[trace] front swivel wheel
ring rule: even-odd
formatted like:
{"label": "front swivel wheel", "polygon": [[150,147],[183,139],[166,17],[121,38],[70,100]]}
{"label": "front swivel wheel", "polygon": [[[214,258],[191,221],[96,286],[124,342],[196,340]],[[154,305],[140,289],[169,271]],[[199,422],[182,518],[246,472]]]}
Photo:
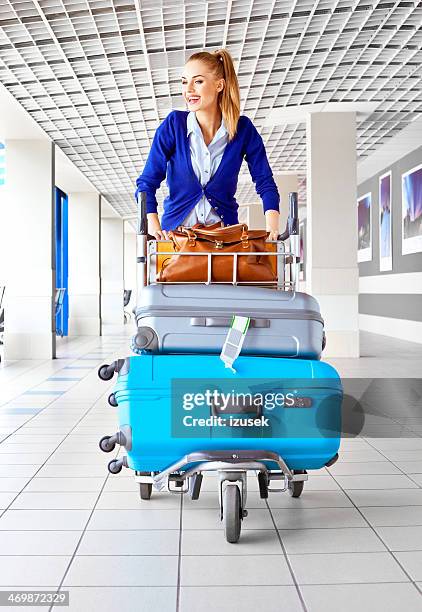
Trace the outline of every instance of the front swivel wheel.
{"label": "front swivel wheel", "polygon": [[240,537],[241,527],[241,515],[242,511],[241,506],[241,496],[239,488],[237,485],[227,485],[224,493],[223,508],[223,516],[225,537],[228,542],[233,543],[237,543]]}

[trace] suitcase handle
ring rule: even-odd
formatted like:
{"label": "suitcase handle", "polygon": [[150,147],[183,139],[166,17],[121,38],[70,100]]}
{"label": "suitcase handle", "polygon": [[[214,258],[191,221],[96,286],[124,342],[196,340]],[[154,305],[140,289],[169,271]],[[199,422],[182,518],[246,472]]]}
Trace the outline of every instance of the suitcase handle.
{"label": "suitcase handle", "polygon": [[228,405],[225,410],[221,408],[213,402],[211,404],[211,412],[212,416],[231,415],[245,415],[252,414],[258,417],[262,417],[262,404],[257,405],[253,404],[246,404],[242,406],[238,406]]}
{"label": "suitcase handle", "polygon": [[[192,317],[190,320],[190,325],[197,327],[221,327],[230,328],[233,318],[231,317]],[[260,328],[270,328],[270,319],[250,319],[249,327]]]}

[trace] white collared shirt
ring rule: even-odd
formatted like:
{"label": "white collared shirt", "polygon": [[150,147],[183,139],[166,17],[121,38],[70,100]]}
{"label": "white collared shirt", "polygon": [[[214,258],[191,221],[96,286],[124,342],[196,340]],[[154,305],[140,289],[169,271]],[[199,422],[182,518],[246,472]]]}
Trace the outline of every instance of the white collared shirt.
{"label": "white collared shirt", "polygon": [[[188,113],[187,122],[187,135],[189,139],[191,160],[193,169],[196,176],[203,187],[207,184],[216,171],[222,159],[226,145],[228,141],[228,134],[223,120],[212,141],[208,146],[205,143],[201,129],[196,118],[196,114],[192,111]],[[218,222],[222,220],[212,207],[204,194],[192,210],[183,221],[182,225],[191,227],[197,223],[200,223],[209,225]]]}

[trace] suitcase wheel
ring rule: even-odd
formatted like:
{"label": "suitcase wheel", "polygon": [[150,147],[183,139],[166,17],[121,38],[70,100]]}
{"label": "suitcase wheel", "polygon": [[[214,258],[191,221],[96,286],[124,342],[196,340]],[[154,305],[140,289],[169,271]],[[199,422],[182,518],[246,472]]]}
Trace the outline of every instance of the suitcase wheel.
{"label": "suitcase wheel", "polygon": [[117,401],[114,393],[111,393],[108,398],[108,402],[110,406],[115,407],[119,406]]}
{"label": "suitcase wheel", "polygon": [[112,452],[115,448],[115,443],[110,441],[111,436],[105,436],[100,440],[99,445],[100,449],[104,452]]}
{"label": "suitcase wheel", "polygon": [[[301,497],[300,496],[303,490],[304,485],[304,481],[289,481],[288,484],[288,491],[291,496],[295,498]],[[293,470],[294,475],[295,474],[304,474],[307,472],[304,470]]]}
{"label": "suitcase wheel", "polygon": [[119,474],[122,469],[123,465],[123,461],[120,459],[113,459],[113,460],[109,462],[108,467],[109,472],[113,474]]}
{"label": "suitcase wheel", "polygon": [[114,369],[110,371],[109,369],[110,365],[104,364],[99,368],[98,373],[99,378],[104,381],[108,381],[112,379],[114,375]]}

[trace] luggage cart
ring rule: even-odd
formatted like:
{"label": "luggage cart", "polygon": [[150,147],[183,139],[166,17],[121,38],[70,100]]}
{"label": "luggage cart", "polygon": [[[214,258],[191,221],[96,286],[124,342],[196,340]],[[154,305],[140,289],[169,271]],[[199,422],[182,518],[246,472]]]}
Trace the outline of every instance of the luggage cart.
{"label": "luggage cart", "polygon": [[[127,455],[110,460],[108,468],[112,474],[118,474],[124,466],[135,470],[135,480],[139,485],[141,500],[149,500],[153,491],[166,491],[176,494],[189,494],[194,501],[199,498],[204,473],[217,472],[220,518],[223,523],[226,540],[232,543],[239,541],[242,522],[247,515],[246,507],[248,474],[256,475],[258,481],[260,497],[265,500],[271,492],[287,492],[293,497],[300,497],[308,475],[305,469],[291,469],[283,457],[272,450],[241,449],[221,450],[199,448],[167,466],[156,471],[142,471],[135,468],[132,460]],[[276,291],[295,291],[298,282],[299,256],[299,235],[297,194],[292,192],[289,196],[289,213],[286,229],[278,238],[274,252],[266,252],[261,254],[277,257],[277,280],[270,283]],[[146,202],[145,194],[141,193],[138,204],[137,260],[138,264],[138,297],[143,287],[157,283],[157,262],[160,255],[172,256],[174,251],[157,249],[157,243],[166,241],[149,240],[147,233]],[[111,453],[117,444],[123,445],[129,453],[132,448],[131,430],[122,428],[115,435],[102,437],[99,444],[102,451]],[[97,375],[103,380],[111,380],[115,372],[124,375],[129,367],[128,360],[119,360],[109,365],[101,366]],[[204,284],[212,284],[212,259],[221,254],[213,252],[201,252],[200,256],[206,255],[208,259],[208,278]],[[233,285],[254,283],[241,283],[236,280],[237,256],[245,254],[233,254]],[[334,451],[323,465],[332,465],[339,457]],[[111,393],[111,405],[117,405],[116,393]],[[289,251],[285,251],[284,242],[290,240]],[[267,439],[262,445],[270,446],[271,441]],[[282,486],[273,486],[278,480]]]}

